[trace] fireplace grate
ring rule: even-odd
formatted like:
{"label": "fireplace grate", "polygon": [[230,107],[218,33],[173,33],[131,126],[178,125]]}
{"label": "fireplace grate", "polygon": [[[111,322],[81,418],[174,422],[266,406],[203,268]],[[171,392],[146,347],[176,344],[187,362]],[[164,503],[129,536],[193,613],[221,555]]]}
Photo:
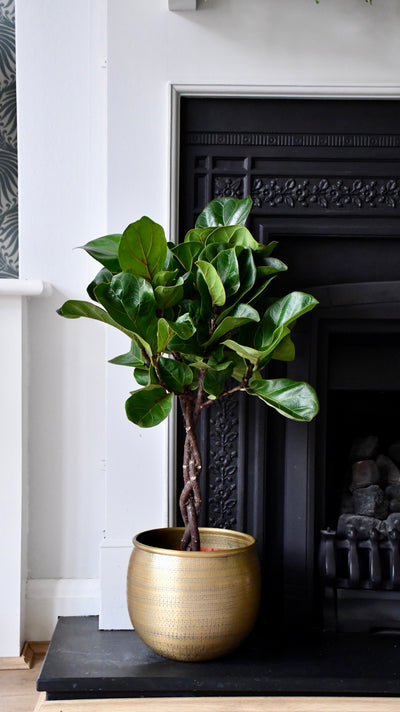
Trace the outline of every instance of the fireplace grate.
{"label": "fireplace grate", "polygon": [[345,632],[352,631],[400,630],[400,532],[395,528],[385,536],[373,528],[368,537],[361,539],[354,527],[349,527],[345,537],[338,537],[334,530],[327,529],[321,531],[319,554],[319,565],[323,595],[323,626],[325,630]]}

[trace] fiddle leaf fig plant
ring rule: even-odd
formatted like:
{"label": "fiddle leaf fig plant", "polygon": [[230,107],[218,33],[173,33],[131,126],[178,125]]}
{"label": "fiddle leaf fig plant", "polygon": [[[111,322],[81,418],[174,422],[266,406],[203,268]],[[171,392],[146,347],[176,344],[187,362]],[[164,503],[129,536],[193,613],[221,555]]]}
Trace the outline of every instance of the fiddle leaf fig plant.
{"label": "fiddle leaf fig plant", "polygon": [[247,199],[219,198],[207,205],[181,244],[167,242],[163,228],[148,217],[143,217],[129,225],[121,235],[110,235],[93,240],[82,247],[103,266],[86,289],[92,301],[69,300],[57,311],[66,318],[88,317],[105,323],[123,332],[130,341],[129,351],[110,362],[132,368],[138,387],[126,400],[126,413],[129,420],[141,427],[152,427],[162,422],[170,413],[174,397],[179,400],[186,434],[183,455],[183,486],[179,503],[185,529],[181,544],[183,550],[198,550],[200,546],[198,523],[201,507],[200,476],[202,465],[195,428],[202,411],[218,400],[240,391],[259,399],[286,417],[301,421],[310,421],[319,410],[316,392],[309,384],[284,378],[266,379],[264,369],[272,359],[291,361],[295,354],[291,331],[297,319],[315,307],[317,302],[311,295],[295,291],[277,299],[268,293],[272,280],[287,269],[284,263],[271,255],[277,243],[260,244],[244,226],[253,202]]}

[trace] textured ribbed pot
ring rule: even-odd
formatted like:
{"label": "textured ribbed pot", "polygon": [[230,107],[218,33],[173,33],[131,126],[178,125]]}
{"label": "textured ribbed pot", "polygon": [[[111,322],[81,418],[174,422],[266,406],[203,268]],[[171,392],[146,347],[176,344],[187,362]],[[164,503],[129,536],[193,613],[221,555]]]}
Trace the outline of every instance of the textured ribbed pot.
{"label": "textured ribbed pot", "polygon": [[257,616],[260,594],[260,568],[254,538],[246,534],[229,530],[200,528],[202,546],[216,551],[187,552],[178,550],[183,531],[180,527],[145,531],[133,539],[134,547],[129,563],[127,586],[128,608],[132,623],[139,636],[154,651],[168,658],[184,661],[200,661],[220,657],[235,649],[251,632]]}

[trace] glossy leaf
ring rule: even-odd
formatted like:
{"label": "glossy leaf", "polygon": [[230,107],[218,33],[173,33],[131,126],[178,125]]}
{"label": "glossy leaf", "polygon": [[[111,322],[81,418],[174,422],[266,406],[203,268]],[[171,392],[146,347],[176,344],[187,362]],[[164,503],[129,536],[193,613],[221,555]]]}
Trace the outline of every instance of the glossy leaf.
{"label": "glossy leaf", "polygon": [[202,249],[201,243],[193,241],[194,242],[185,242],[175,246],[173,249],[173,254],[179,261],[186,271],[190,271],[192,268],[194,260],[196,259]]}
{"label": "glossy leaf", "polygon": [[135,368],[140,367],[144,365],[144,361],[142,353],[138,345],[132,340],[131,344],[131,348],[129,352],[113,358],[108,362],[117,365],[123,365]]}
{"label": "glossy leaf", "polygon": [[234,247],[220,252],[219,252],[213,260],[212,263],[216,270],[221,280],[227,297],[231,296],[238,291],[240,285],[239,268],[238,261]]}
{"label": "glossy leaf", "polygon": [[226,308],[217,318],[217,324],[218,324],[231,313],[238,303],[243,301],[243,299],[251,290],[254,285],[256,278],[256,268],[253,257],[252,251],[248,248],[244,248],[238,257],[240,285],[239,289],[235,295],[228,302]]}
{"label": "glossy leaf", "polygon": [[229,241],[232,246],[240,246],[247,247],[251,249],[256,252],[264,250],[264,246],[257,242],[253,237],[247,228],[239,226],[235,226]]}
{"label": "glossy leaf", "polygon": [[269,405],[287,418],[302,421],[310,421],[317,413],[319,408],[318,401],[315,391],[309,384],[302,382],[296,382],[285,378],[280,379],[262,380],[252,379],[247,390],[250,395],[256,395]]}
{"label": "glossy leaf", "polygon": [[213,265],[204,261],[200,260],[196,262],[196,263],[205,281],[212,301],[212,305],[217,306],[222,306],[226,300],[226,296],[223,284],[221,279],[219,276],[217,271]]}
{"label": "glossy leaf", "polygon": [[217,398],[226,388],[227,379],[231,376],[233,369],[233,365],[231,363],[223,369],[210,369],[206,371],[203,384],[206,392],[211,396]]}
{"label": "glossy leaf", "polygon": [[257,311],[249,305],[239,304],[229,314],[217,327],[211,337],[205,345],[211,344],[220,339],[227,334],[250,322],[260,322],[260,317]]}
{"label": "glossy leaf", "polygon": [[162,382],[168,390],[176,393],[182,393],[186,386],[190,385],[193,379],[193,373],[189,366],[182,362],[170,358],[160,357],[158,364],[158,369]]}
{"label": "glossy leaf", "polygon": [[257,277],[262,278],[270,275],[279,273],[280,272],[287,271],[287,265],[280,260],[276,258],[269,257],[264,260],[263,265],[257,267]]}
{"label": "glossy leaf", "polygon": [[89,297],[95,301],[98,301],[95,295],[94,290],[99,284],[106,283],[110,283],[112,279],[112,274],[110,270],[106,268],[102,268],[97,274],[90,284],[88,285],[87,290]]}
{"label": "glossy leaf", "polygon": [[154,293],[158,308],[164,310],[174,306],[182,301],[184,293],[183,280],[180,276],[175,285],[167,286],[159,286],[155,288]]}
{"label": "glossy leaf", "polygon": [[164,353],[167,347],[168,342],[172,335],[172,333],[169,327],[168,322],[163,318],[159,318],[157,326],[157,349],[158,353]]}
{"label": "glossy leaf", "polygon": [[280,326],[275,329],[268,344],[264,345],[262,352],[262,356],[260,357],[259,366],[261,368],[265,366],[271,359],[274,353],[278,347],[281,342],[290,334],[290,329],[284,326]]}
{"label": "glossy leaf", "polygon": [[121,269],[118,257],[118,252],[121,239],[121,234],[111,234],[93,240],[82,246],[82,248],[91,256],[114,274],[119,272]]}
{"label": "glossy leaf", "polygon": [[266,311],[262,319],[256,335],[255,342],[256,347],[262,349],[269,345],[274,338],[274,334],[276,329],[283,326],[289,327],[298,318],[315,307],[318,302],[315,298],[308,294],[300,292],[293,292],[275,301]]}
{"label": "glossy leaf", "polygon": [[228,339],[222,343],[243,358],[251,362],[252,364],[257,365],[260,359],[263,355],[263,352],[260,351],[248,346],[240,344],[234,340]]}
{"label": "glossy leaf", "polygon": [[195,228],[188,231],[185,236],[184,242],[196,242],[200,243],[204,246],[208,237],[215,229],[215,227],[207,227],[205,228]]}
{"label": "glossy leaf", "polygon": [[143,428],[152,427],[162,422],[169,414],[172,408],[173,394],[168,394],[162,386],[158,385],[151,385],[133,392],[126,402],[126,413],[129,420]]}
{"label": "glossy leaf", "polygon": [[158,345],[158,352],[162,353],[167,349],[168,343],[173,336],[176,335],[181,339],[186,340],[190,338],[195,333],[196,329],[191,318],[188,314],[184,314],[175,321],[169,321],[161,317],[158,321],[157,339]]}
{"label": "glossy leaf", "polygon": [[132,339],[135,335],[132,329],[128,329],[117,322],[103,309],[95,304],[94,304],[80,300],[67,300],[57,311],[58,314],[64,317],[73,319],[74,318],[84,317],[93,319],[110,325],[120,330]]}
{"label": "glossy leaf", "polygon": [[195,224],[196,228],[223,225],[233,225],[244,224],[248,216],[252,206],[252,199],[248,196],[241,200],[230,198],[218,198],[210,202],[198,217]]}
{"label": "glossy leaf", "polygon": [[153,281],[153,287],[162,286],[167,286],[171,284],[177,280],[179,269],[173,270],[161,270],[155,274]]}
{"label": "glossy leaf", "polygon": [[293,361],[295,357],[295,347],[290,335],[289,333],[282,339],[273,351],[270,357],[275,360],[285,361],[286,362]]}
{"label": "glossy leaf", "polygon": [[144,386],[149,386],[153,382],[151,378],[150,367],[138,367],[134,369],[134,375],[135,379],[139,385]]}
{"label": "glossy leaf", "polygon": [[131,324],[131,330],[140,335],[150,346],[152,353],[156,350],[157,323],[156,316],[156,302],[151,285],[145,280],[130,273],[121,273],[114,277],[110,285],[100,285],[96,288],[95,293],[98,299],[114,318],[125,326],[126,322],[125,317],[128,317]]}
{"label": "glossy leaf", "polygon": [[130,272],[139,277],[143,278],[147,281],[151,282],[155,274],[159,271],[164,269],[164,265],[167,255],[167,244],[163,228],[148,217],[144,216],[139,220],[129,225],[122,235],[118,255],[122,271]]}

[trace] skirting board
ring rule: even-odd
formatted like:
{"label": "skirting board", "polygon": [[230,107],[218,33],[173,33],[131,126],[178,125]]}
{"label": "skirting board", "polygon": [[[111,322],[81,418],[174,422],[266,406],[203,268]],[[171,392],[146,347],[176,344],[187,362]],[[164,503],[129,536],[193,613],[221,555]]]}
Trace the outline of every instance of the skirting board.
{"label": "skirting board", "polygon": [[198,698],[176,698],[116,699],[61,701],[55,701],[43,702],[36,712],[397,712],[399,708],[399,698],[321,697],[234,697],[230,698],[200,697]]}
{"label": "skirting board", "polygon": [[29,579],[26,586],[26,604],[25,637],[30,640],[47,640],[51,638],[59,616],[92,615],[98,615],[100,596],[98,579]]}
{"label": "skirting board", "polygon": [[49,643],[48,641],[29,641],[24,644],[21,656],[17,657],[0,657],[0,670],[18,670],[29,669],[32,667],[35,655],[42,655],[46,653]]}

